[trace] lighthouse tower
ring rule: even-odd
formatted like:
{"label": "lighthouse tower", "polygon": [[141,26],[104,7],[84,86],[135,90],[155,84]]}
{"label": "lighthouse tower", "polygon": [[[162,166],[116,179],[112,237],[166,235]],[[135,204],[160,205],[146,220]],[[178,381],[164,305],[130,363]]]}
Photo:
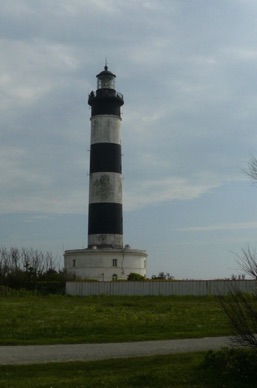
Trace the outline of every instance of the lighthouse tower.
{"label": "lighthouse tower", "polygon": [[67,250],[64,254],[64,262],[66,271],[80,279],[89,280],[108,281],[127,278],[130,273],[136,273],[146,277],[146,268],[147,254],[145,250],[133,249],[127,244],[123,246],[123,221],[122,198],[122,176],[121,143],[121,107],[124,103],[123,95],[115,90],[115,76],[105,64],[104,70],[97,75],[97,90],[90,93],[88,99],[88,103],[91,108],[90,163],[89,176],[88,236],[88,246],[84,249]]}
{"label": "lighthouse tower", "polygon": [[89,96],[88,103],[91,107],[91,134],[90,167],[89,199],[88,232],[88,248],[96,247],[123,248],[123,227],[122,204],[122,183],[121,138],[120,134],[121,118],[120,108],[124,103],[122,95],[115,90],[115,75],[109,71],[106,65],[104,70],[97,75],[97,93],[91,92]]}

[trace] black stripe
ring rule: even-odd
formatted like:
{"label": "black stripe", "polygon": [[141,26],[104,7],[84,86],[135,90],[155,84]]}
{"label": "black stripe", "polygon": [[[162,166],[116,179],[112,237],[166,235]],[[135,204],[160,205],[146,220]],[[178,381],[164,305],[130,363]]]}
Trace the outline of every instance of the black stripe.
{"label": "black stripe", "polygon": [[123,233],[122,207],[122,204],[112,203],[94,203],[89,205],[88,228],[88,234],[118,234],[122,235]]}
{"label": "black stripe", "polygon": [[91,111],[91,116],[101,115],[106,114],[111,115],[115,115],[120,117],[120,105],[119,101],[110,99],[96,99]]}
{"label": "black stripe", "polygon": [[90,173],[99,172],[112,172],[121,173],[121,145],[113,143],[97,143],[91,145],[90,160]]}
{"label": "black stripe", "polygon": [[114,90],[110,89],[98,89],[94,95],[93,91],[89,96],[88,102],[91,107],[92,107],[91,112],[91,116],[99,115],[103,114],[116,115],[120,117],[120,108],[124,103],[123,96],[118,93]]}

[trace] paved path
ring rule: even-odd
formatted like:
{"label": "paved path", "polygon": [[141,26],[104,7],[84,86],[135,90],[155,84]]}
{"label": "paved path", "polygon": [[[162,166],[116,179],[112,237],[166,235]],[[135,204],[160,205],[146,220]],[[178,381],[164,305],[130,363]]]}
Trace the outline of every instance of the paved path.
{"label": "paved path", "polygon": [[99,360],[103,359],[122,358],[156,355],[160,355],[189,352],[213,350],[218,349],[224,346],[230,346],[231,344],[229,337],[208,337],[210,338],[174,340],[150,341],[122,343],[92,344],[49,345],[15,346],[0,346],[0,365],[15,364],[28,364],[54,362],[81,361]]}

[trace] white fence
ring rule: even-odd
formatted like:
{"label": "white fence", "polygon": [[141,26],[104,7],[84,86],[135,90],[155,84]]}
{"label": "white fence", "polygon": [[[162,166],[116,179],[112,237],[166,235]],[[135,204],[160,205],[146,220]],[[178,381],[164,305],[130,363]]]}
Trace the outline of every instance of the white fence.
{"label": "white fence", "polygon": [[66,282],[66,295],[73,295],[83,296],[96,295],[125,295],[130,296],[134,295],[145,296],[164,295],[162,296],[179,295],[192,295],[196,296],[217,295],[224,295],[231,291],[235,290],[252,293],[256,290],[257,285],[257,281],[253,280],[238,280],[234,281],[230,280],[201,280],[193,281],[127,281],[121,282],[117,281],[105,282],[85,282],[81,281],[77,282]]}

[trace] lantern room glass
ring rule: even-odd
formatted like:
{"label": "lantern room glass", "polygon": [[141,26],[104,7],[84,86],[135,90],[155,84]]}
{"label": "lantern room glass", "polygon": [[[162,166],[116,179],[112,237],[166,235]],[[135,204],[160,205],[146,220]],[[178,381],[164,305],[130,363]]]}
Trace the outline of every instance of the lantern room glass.
{"label": "lantern room glass", "polygon": [[97,81],[97,89],[106,89],[104,88],[110,89],[114,89],[115,91],[115,76],[114,76],[110,74],[101,74],[103,75],[99,75]]}

